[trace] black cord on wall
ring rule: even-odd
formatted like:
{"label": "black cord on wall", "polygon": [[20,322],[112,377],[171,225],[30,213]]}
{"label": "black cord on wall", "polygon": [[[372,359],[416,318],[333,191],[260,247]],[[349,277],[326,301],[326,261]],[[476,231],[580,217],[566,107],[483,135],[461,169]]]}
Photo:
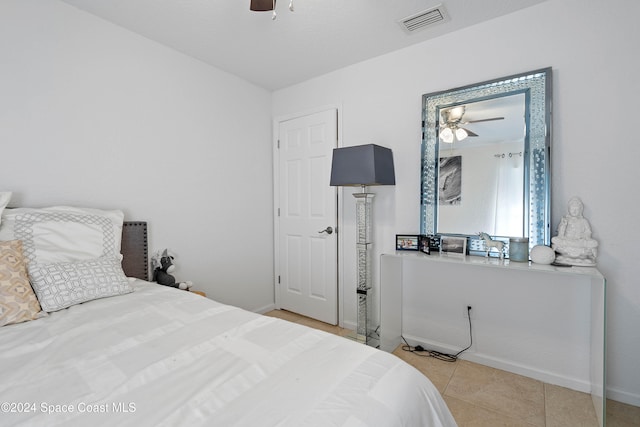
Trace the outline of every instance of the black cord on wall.
{"label": "black cord on wall", "polygon": [[470,312],[471,310],[471,306],[467,306],[467,315],[469,323],[469,328],[470,344],[465,348],[461,350],[455,354],[449,354],[443,353],[433,350],[427,350],[419,345],[414,347],[410,346],[404,337],[402,335],[402,338],[406,345],[401,348],[405,351],[408,351],[422,357],[431,357],[447,362],[453,362],[457,361],[459,355],[470,348],[473,344],[472,333],[472,325]]}

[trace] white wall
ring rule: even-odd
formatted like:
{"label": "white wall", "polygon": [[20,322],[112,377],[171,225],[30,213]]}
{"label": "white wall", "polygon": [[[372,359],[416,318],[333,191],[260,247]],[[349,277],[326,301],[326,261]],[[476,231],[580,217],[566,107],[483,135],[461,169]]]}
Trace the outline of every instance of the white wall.
{"label": "white wall", "polygon": [[[640,113],[639,59],[636,53],[640,32],[635,18],[640,12],[640,1],[616,0],[605,3],[575,0],[550,0],[537,6],[352,66],[276,92],[273,98],[273,112],[276,117],[312,109],[319,105],[341,104],[343,146],[374,143],[393,148],[396,165],[396,187],[377,187],[374,212],[376,254],[393,251],[395,233],[419,232],[420,145],[421,94],[428,93],[549,66],[553,67],[554,103],[554,132],[552,152],[552,225],[554,229],[566,209],[566,201],[573,195],[581,196],[586,206],[585,214],[591,221],[595,238],[601,242],[598,267],[608,279],[608,391],[610,397],[640,406],[640,328],[640,286],[637,274],[638,241],[636,224],[640,215],[640,201],[634,186],[640,179],[640,146],[634,133],[614,132],[614,125],[626,124]],[[342,214],[344,219],[344,321],[349,324],[354,318],[355,248],[353,230],[354,207],[350,196],[345,195]]]}
{"label": "white wall", "polygon": [[0,8],[0,189],[14,191],[13,206],[37,206],[65,204],[124,209],[127,219],[149,221],[151,251],[169,247],[177,254],[177,279],[195,281],[195,286],[216,299],[254,310],[273,306],[271,143],[271,94],[242,80],[55,0],[2,0]]}

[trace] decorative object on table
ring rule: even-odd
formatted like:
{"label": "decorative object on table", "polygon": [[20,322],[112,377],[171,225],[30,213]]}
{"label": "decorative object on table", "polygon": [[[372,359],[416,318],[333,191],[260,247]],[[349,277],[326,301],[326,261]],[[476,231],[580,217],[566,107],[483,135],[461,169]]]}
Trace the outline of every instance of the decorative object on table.
{"label": "decorative object on table", "polygon": [[436,253],[440,252],[440,236],[433,234],[429,234],[425,235],[422,235],[422,243],[420,246],[420,250],[426,254],[431,254],[432,252]]}
{"label": "decorative object on table", "polygon": [[552,238],[552,248],[557,254],[555,262],[561,264],[581,266],[595,266],[596,262],[598,242],[591,237],[592,231],[589,221],[583,216],[584,206],[580,198],[574,196],[568,202],[568,213],[562,218],[558,227],[558,235]]}
{"label": "decorative object on table", "polygon": [[421,235],[396,235],[396,250],[418,251],[420,249],[421,241],[420,242]]}
{"label": "decorative object on table", "polygon": [[[539,244],[551,245],[551,202],[550,144],[552,140],[552,68],[545,68],[468,85],[424,94],[422,98],[422,113],[421,118],[422,141],[420,153],[420,234],[468,235],[469,253],[483,255],[483,242],[473,236],[479,231],[489,231],[493,236],[529,236],[531,246]],[[495,173],[495,168],[470,167],[472,163],[480,161],[480,150],[471,147],[473,143],[466,140],[452,147],[440,139],[443,124],[442,115],[443,110],[462,105],[466,106],[465,120],[470,119],[495,117],[487,105],[510,104],[504,121],[516,120],[521,124],[515,128],[527,130],[521,139],[507,137],[503,131],[499,132],[500,138],[511,141],[508,149],[497,150],[501,152],[523,152],[522,163],[518,162],[517,185],[513,180],[506,181],[514,191],[500,191],[504,186],[496,187],[496,182],[490,185],[485,176],[485,172]],[[464,159],[464,204],[456,206],[444,206],[439,204],[439,159],[450,155],[462,155]],[[507,215],[509,205],[518,207],[517,213]],[[494,226],[511,227],[512,222],[517,229],[497,230]],[[496,220],[495,212],[496,206],[505,218]],[[509,199],[496,200],[497,190]],[[471,197],[487,203],[471,203]],[[506,176],[516,176],[510,171],[502,170]],[[470,115],[475,108],[478,114]],[[471,184],[473,188],[467,188],[467,184]]]}
{"label": "decorative object on table", "polygon": [[424,235],[420,235],[419,246],[419,251],[429,255],[431,253],[432,243],[432,237],[434,236]]}
{"label": "decorative object on table", "polygon": [[466,250],[467,240],[465,237],[443,236],[442,235],[440,245],[440,254],[443,254],[459,256],[466,256]]}
{"label": "decorative object on table", "polygon": [[151,261],[153,272],[153,280],[162,285],[178,288],[184,290],[189,290],[193,285],[191,281],[183,282],[177,282],[175,278],[170,274],[175,270],[175,266],[173,262],[174,256],[169,253],[168,249],[165,249],[161,252],[159,251],[155,253],[151,259]]}
{"label": "decorative object on table", "polygon": [[529,239],[526,237],[511,237],[509,240],[509,260],[517,262],[529,262]]}
{"label": "decorative object on table", "polygon": [[376,185],[395,185],[395,177],[392,150],[373,144],[362,145],[334,149],[333,153],[330,186],[356,186],[361,187],[362,192],[352,194],[356,199],[356,228],[357,272],[357,313],[356,340],[375,347],[379,346],[379,337],[372,313],[373,308],[371,302],[367,303],[372,293],[371,272],[372,224],[371,213],[374,194],[366,192],[367,186]]}
{"label": "decorative object on table", "polygon": [[488,257],[492,249],[496,249],[498,251],[500,260],[504,258],[504,252],[503,250],[504,246],[504,242],[492,239],[487,233],[483,232],[479,232],[478,235],[480,239],[484,241],[486,251],[485,252],[485,257]]}
{"label": "decorative object on table", "polygon": [[531,249],[530,254],[531,261],[538,264],[544,264],[548,265],[553,263],[556,257],[555,252],[551,247],[543,245],[536,245]]}

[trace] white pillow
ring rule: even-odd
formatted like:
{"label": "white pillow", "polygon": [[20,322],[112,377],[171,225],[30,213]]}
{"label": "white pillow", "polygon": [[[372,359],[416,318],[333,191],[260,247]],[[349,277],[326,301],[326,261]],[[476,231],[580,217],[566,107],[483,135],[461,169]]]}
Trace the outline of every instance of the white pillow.
{"label": "white pillow", "polygon": [[65,263],[54,263],[43,265],[33,265],[28,269],[32,286],[43,310],[49,312],[60,310],[73,305],[96,299],[129,293],[134,290],[124,274],[119,260],[115,259],[101,258],[94,260]]}
{"label": "white pillow", "polygon": [[6,207],[10,200],[12,195],[12,192],[0,192],[0,224],[1,222],[1,215],[5,207]]}
{"label": "white pillow", "polygon": [[0,227],[0,240],[23,240],[24,253],[29,265],[92,260],[99,258],[120,259],[123,213],[118,210],[103,210],[62,206],[36,209],[32,208],[7,209],[2,214],[2,223]]}
{"label": "white pillow", "polygon": [[32,286],[43,310],[48,312],[55,311],[80,303],[95,299],[132,292],[132,288],[126,278],[122,269],[120,252],[124,214],[118,210],[104,210],[60,206],[47,208],[27,208],[7,209],[2,214],[3,221],[0,225],[0,240],[21,240]]}

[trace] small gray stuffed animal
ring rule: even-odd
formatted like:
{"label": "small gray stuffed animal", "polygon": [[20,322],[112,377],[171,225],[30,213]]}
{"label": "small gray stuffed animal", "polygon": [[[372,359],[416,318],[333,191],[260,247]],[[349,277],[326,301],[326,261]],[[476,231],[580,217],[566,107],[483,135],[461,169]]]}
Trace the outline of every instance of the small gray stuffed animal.
{"label": "small gray stuffed animal", "polygon": [[193,286],[192,282],[176,282],[176,280],[170,273],[175,270],[175,266],[173,263],[174,258],[166,248],[162,253],[158,252],[152,257],[152,267],[154,268],[153,275],[153,280],[162,285],[173,287],[185,290],[189,290]]}

